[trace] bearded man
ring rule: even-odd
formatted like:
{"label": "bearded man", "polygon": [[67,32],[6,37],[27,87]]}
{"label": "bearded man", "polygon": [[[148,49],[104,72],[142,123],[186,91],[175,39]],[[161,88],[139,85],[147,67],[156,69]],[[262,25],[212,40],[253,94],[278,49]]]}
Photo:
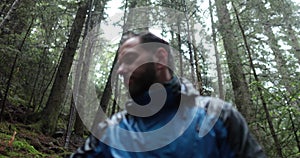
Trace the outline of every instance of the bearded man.
{"label": "bearded man", "polygon": [[180,158],[184,157],[195,158],[234,158],[238,157],[243,158],[261,158],[265,157],[261,147],[253,137],[249,131],[247,124],[242,115],[234,108],[230,104],[215,98],[199,96],[199,93],[188,80],[179,78],[174,75],[174,64],[172,55],[170,50],[169,43],[149,32],[134,36],[126,40],[121,46],[118,53],[118,66],[117,73],[123,77],[125,86],[128,90],[129,94],[129,98],[124,111],[115,114],[112,118],[100,123],[96,133],[88,138],[84,146],[78,149],[71,157],[105,157],[109,158],[113,157],[128,158],[135,157],[139,158],[152,157],[161,157]]}

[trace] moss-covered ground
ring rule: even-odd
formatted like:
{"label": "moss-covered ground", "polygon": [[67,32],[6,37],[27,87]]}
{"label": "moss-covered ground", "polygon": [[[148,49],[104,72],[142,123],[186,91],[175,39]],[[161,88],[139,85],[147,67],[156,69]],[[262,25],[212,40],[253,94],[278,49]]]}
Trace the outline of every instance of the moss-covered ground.
{"label": "moss-covered ground", "polygon": [[[33,130],[28,126],[21,124],[4,122],[0,122],[0,158],[31,158],[48,157],[52,158],[61,157],[67,157],[72,153],[70,152],[75,150],[75,146],[67,149],[63,148],[64,144],[63,137],[54,138],[52,137],[46,136],[38,132]],[[14,132],[16,133],[14,137]]]}

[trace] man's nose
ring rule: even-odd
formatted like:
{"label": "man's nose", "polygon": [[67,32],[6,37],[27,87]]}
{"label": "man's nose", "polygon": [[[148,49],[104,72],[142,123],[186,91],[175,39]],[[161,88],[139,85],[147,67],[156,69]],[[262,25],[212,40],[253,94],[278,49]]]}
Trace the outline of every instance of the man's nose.
{"label": "man's nose", "polygon": [[117,70],[117,74],[121,75],[125,75],[128,71],[128,67],[123,63],[121,64],[120,64]]}

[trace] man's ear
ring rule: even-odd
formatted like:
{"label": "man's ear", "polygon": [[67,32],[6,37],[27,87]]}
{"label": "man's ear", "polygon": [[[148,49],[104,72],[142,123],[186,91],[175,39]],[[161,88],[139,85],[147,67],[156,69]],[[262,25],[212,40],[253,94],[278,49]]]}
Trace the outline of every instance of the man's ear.
{"label": "man's ear", "polygon": [[167,66],[165,65],[168,65],[168,53],[164,48],[160,47],[161,48],[158,48],[155,54],[155,65],[156,65],[158,69],[161,69]]}

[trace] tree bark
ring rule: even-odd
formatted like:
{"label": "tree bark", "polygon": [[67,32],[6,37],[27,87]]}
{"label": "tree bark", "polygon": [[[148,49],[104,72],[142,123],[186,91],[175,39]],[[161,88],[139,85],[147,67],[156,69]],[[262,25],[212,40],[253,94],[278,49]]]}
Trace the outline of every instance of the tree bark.
{"label": "tree bark", "polygon": [[3,100],[1,108],[0,117],[0,122],[3,118],[3,115],[5,110],[6,102],[7,98],[9,94],[9,91],[13,77],[13,75],[15,70],[16,64],[17,66],[17,61],[19,57],[19,54],[22,53],[22,50],[26,40],[30,33],[30,31],[34,22],[34,18],[32,18],[31,22],[22,41],[18,48],[18,49],[15,56],[14,60],[7,83],[5,91]]}
{"label": "tree bark", "polygon": [[[92,28],[91,26],[92,16],[92,12],[91,8],[93,8],[94,2],[93,0],[89,0],[89,11],[85,26],[83,38],[85,40],[81,46],[79,58],[76,70],[76,74],[74,84],[75,84],[74,89],[75,94],[76,98],[75,100],[76,106],[76,115],[74,127],[75,133],[78,136],[83,137],[85,127],[79,113],[84,114],[84,109],[86,89],[87,85],[88,77],[88,73],[92,56],[91,53],[93,53],[91,49],[92,47],[92,43],[91,43],[93,39],[87,38],[86,37],[89,32]],[[86,43],[88,44],[86,47]]]}
{"label": "tree bark", "polygon": [[296,143],[297,145],[298,151],[300,154],[300,137],[299,139],[297,132],[298,134],[299,129],[297,128],[293,119],[292,113],[293,113],[289,108],[288,112],[289,114],[289,118],[291,122],[293,134],[294,134]]}
{"label": "tree bark", "polygon": [[[82,68],[86,46],[87,40],[84,40],[83,41],[79,51],[79,57],[76,65],[75,72],[74,82],[73,91],[71,99],[71,104],[70,108],[68,124],[67,126],[65,140],[65,148],[68,148],[72,131],[72,130],[74,126],[74,130],[77,135],[82,135],[80,134],[84,131],[78,128],[84,127],[79,115],[78,110],[76,107],[77,104],[78,106],[78,101],[80,97],[79,93],[80,79],[81,81],[82,72]],[[86,21],[85,26],[83,37],[83,39],[85,39],[88,32],[90,28],[91,11],[89,9],[89,13]],[[91,6],[88,8],[92,8]],[[92,2],[90,1],[89,1],[90,3]]]}
{"label": "tree bark", "polygon": [[195,34],[193,30],[194,30],[194,21],[192,21],[191,28],[192,28],[191,31],[192,40],[191,42],[193,47],[194,57],[195,65],[196,73],[197,81],[197,85],[200,95],[203,95],[203,86],[202,84],[203,82],[201,74],[201,67],[199,63],[199,56],[198,56],[200,52],[201,51],[197,51],[196,45]]}
{"label": "tree bark", "polygon": [[72,93],[71,100],[71,105],[70,107],[69,118],[66,131],[65,140],[64,148],[68,148],[69,144],[72,131],[72,128],[75,121],[75,115],[76,109],[75,111],[76,107],[75,109],[74,97]]}
{"label": "tree bark", "polygon": [[[112,67],[109,74],[100,102],[100,103],[97,110],[96,115],[93,122],[92,127],[92,132],[96,132],[94,131],[97,130],[97,126],[99,122],[103,121],[106,117],[106,116],[101,115],[102,111],[105,113],[106,113],[107,108],[112,95],[112,91],[111,82],[113,74],[113,69],[117,62],[118,56],[118,54],[119,48],[115,54],[115,56],[113,62]],[[129,6],[129,8],[134,8],[136,5],[136,1],[132,1],[129,5],[128,0],[125,0],[125,8],[124,17],[123,32],[121,37],[121,41],[123,38],[125,33],[127,20],[126,14],[127,16],[127,6]]]}
{"label": "tree bark", "polygon": [[217,15],[219,20],[219,30],[221,34],[224,45],[224,46],[226,53],[226,57],[228,65],[231,80],[234,93],[235,102],[238,109],[244,116],[249,123],[253,122],[251,114],[251,108],[252,106],[251,97],[246,79],[243,70],[243,66],[241,61],[241,57],[238,50],[237,45],[237,43],[234,34],[235,34],[232,25],[232,21],[231,21],[229,12],[226,5],[227,5],[227,0],[216,0]]}
{"label": "tree bark", "polygon": [[69,38],[65,47],[62,52],[63,55],[59,65],[58,69],[51,92],[45,107],[38,117],[41,118],[39,122],[41,130],[45,133],[51,135],[55,130],[62,103],[64,99],[66,86],[67,84],[69,74],[72,64],[77,47],[82,30],[86,15],[88,7],[86,3],[81,3],[77,11],[75,19],[72,26]]}
{"label": "tree bark", "polygon": [[104,91],[101,98],[100,105],[98,108],[95,118],[93,122],[92,129],[92,131],[94,131],[98,128],[96,128],[99,122],[103,121],[105,118],[105,116],[101,115],[101,109],[105,113],[107,109],[109,101],[111,97],[112,93],[111,81],[113,73],[113,68],[116,64],[118,55],[117,54],[119,53],[116,53],[113,63],[112,69],[111,69],[105,86]]}
{"label": "tree bark", "polygon": [[[88,83],[89,71],[92,59],[93,59],[93,54],[95,46],[96,40],[93,35],[90,36],[93,36],[88,38],[90,38],[87,47],[87,51],[85,54],[85,58],[84,63],[82,69],[80,82],[78,94],[79,94],[77,101],[77,111],[79,111],[82,113],[84,113],[84,107],[86,98],[86,94]],[[82,121],[77,112],[77,115],[75,125],[75,133],[80,136],[83,137],[85,127]],[[99,32],[95,32],[93,34],[95,35]],[[98,30],[100,29],[95,29]]]}
{"label": "tree bark", "polygon": [[195,79],[194,75],[195,69],[194,62],[194,58],[192,50],[191,40],[190,29],[190,18],[187,12],[188,11],[187,7],[185,3],[187,2],[184,0],[184,14],[186,22],[187,32],[187,42],[188,46],[189,54],[190,59],[189,60],[191,67],[191,81],[194,85],[195,83]]}
{"label": "tree bark", "polygon": [[[42,62],[44,61],[44,57],[46,54],[47,47],[46,46],[43,50],[43,53],[40,58],[38,65],[38,70],[35,76],[35,78],[33,84],[34,84],[32,90],[28,104],[29,108],[31,106],[32,102],[34,99],[36,88],[38,81],[38,80],[40,77],[40,75],[42,67]],[[33,110],[34,112],[35,107],[34,105]]]}
{"label": "tree bark", "polygon": [[176,33],[177,42],[178,44],[179,58],[179,67],[180,77],[183,77],[183,59],[182,55],[183,57],[183,52],[181,48],[182,43],[181,40],[180,30],[180,26],[177,27],[179,27],[178,32],[179,33]]}
{"label": "tree bark", "polygon": [[[46,93],[52,82],[55,77],[55,75],[59,65],[59,63],[56,63],[55,68],[54,66],[50,72],[52,72],[51,75],[51,77],[46,86],[43,90],[42,93],[42,95],[38,104],[38,107],[34,107],[34,112],[38,112],[39,111],[41,106],[43,103],[44,99],[46,95]],[[60,61],[62,57],[62,52],[59,57],[58,61]],[[43,80],[45,80],[45,76],[44,75]]]}
{"label": "tree bark", "polygon": [[21,0],[15,0],[8,12],[0,24],[0,30],[2,30],[7,22],[11,19],[11,16],[18,6],[20,1]]}
{"label": "tree bark", "polygon": [[218,86],[219,98],[221,99],[225,99],[224,89],[223,84],[223,80],[221,67],[219,53],[217,46],[217,41],[216,34],[215,25],[213,17],[213,11],[212,7],[211,0],[209,0],[209,7],[211,22],[212,34],[213,40],[213,44],[215,52],[216,64],[217,70],[218,82]]}

